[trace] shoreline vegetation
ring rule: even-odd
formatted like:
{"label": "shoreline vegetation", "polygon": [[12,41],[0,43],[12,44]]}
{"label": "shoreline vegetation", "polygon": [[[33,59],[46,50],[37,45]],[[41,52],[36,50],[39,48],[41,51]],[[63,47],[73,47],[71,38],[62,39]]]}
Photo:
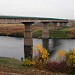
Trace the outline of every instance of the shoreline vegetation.
{"label": "shoreline vegetation", "polygon": [[[65,39],[75,39],[75,27],[74,26],[68,27],[60,27],[60,28],[53,26],[49,26],[49,38],[53,38],[60,39],[58,38]],[[24,25],[22,24],[0,24],[0,36],[7,36],[16,37],[23,38],[24,36]],[[38,25],[40,26],[36,25],[32,25],[32,34],[33,38],[42,38],[42,26]]]}
{"label": "shoreline vegetation", "polygon": [[55,60],[52,61],[47,59],[51,58],[50,57],[50,55],[45,48],[43,48],[41,44],[39,44],[35,47],[37,48],[35,52],[35,55],[37,50],[39,54],[39,56],[36,56],[35,59],[25,58],[27,59],[19,60],[14,58],[4,57],[0,57],[0,74],[3,75],[70,75],[68,74],[73,75],[75,74],[75,49],[71,50],[68,52],[64,51],[66,50],[61,50],[57,52],[57,56]]}
{"label": "shoreline vegetation", "polygon": [[23,61],[18,60],[14,58],[2,57],[0,57],[0,74],[3,75],[67,75],[64,73],[56,72],[52,72],[42,69],[44,70],[40,70],[31,66],[32,67],[23,66],[22,63],[23,65]]}

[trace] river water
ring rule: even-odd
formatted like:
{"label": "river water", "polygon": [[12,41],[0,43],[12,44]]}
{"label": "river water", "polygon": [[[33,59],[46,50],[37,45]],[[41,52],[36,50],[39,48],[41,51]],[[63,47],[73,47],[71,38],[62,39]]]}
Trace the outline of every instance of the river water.
{"label": "river water", "polygon": [[[24,39],[23,38],[19,38],[4,36],[0,36],[0,57],[8,57],[15,58],[20,60],[22,56],[23,58],[24,56]],[[49,49],[52,50],[57,50],[55,52],[59,50],[64,49],[67,51],[69,51],[71,49],[75,49],[75,39],[49,39]],[[33,38],[33,46],[34,46],[38,44],[42,44],[42,39],[37,39]]]}

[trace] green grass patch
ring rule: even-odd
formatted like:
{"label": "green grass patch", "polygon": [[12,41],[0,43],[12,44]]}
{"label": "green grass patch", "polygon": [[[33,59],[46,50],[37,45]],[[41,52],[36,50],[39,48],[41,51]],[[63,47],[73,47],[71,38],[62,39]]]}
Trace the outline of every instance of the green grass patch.
{"label": "green grass patch", "polygon": [[14,58],[2,57],[0,57],[0,67],[3,67],[5,70],[5,68],[9,69],[7,68],[18,69],[23,69],[28,67],[23,66],[23,62]]}
{"label": "green grass patch", "polygon": [[69,31],[70,29],[70,27],[64,27],[60,29],[58,30],[60,31]]}
{"label": "green grass patch", "polygon": [[[55,30],[49,30],[49,38],[71,38],[68,33],[69,33],[69,29],[68,31],[69,28],[63,28],[65,29]],[[33,31],[33,37],[36,38],[42,38],[42,30],[37,30]]]}
{"label": "green grass patch", "polygon": [[57,30],[51,31],[50,29],[49,33],[49,37],[52,38],[70,38],[69,34],[68,36],[68,31],[61,31]]}
{"label": "green grass patch", "polygon": [[41,38],[42,36],[42,30],[40,29],[38,30],[36,30],[32,32],[32,36],[35,38]]}

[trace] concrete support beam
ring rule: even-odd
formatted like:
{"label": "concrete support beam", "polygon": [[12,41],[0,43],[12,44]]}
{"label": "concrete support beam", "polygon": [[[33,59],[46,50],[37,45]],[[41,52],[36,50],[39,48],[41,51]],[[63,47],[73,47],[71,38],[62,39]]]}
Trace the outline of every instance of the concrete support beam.
{"label": "concrete support beam", "polygon": [[60,23],[58,21],[57,24],[58,28],[60,25]]}
{"label": "concrete support beam", "polygon": [[47,49],[48,50],[49,50],[49,46],[48,48],[49,42],[49,30],[48,23],[50,22],[40,22],[43,24],[42,35],[43,47]]}
{"label": "concrete support beam", "polygon": [[32,32],[31,25],[34,23],[32,22],[21,22],[23,23],[25,27],[24,36],[24,54],[25,60],[27,58],[31,58],[32,60],[32,53],[33,55],[32,51],[33,53],[32,49],[33,45]]}
{"label": "concrete support beam", "polygon": [[49,38],[49,30],[48,23],[50,22],[41,22],[43,25],[42,34],[42,38]]}
{"label": "concrete support beam", "polygon": [[65,22],[64,21],[64,26],[69,26],[69,23]]}

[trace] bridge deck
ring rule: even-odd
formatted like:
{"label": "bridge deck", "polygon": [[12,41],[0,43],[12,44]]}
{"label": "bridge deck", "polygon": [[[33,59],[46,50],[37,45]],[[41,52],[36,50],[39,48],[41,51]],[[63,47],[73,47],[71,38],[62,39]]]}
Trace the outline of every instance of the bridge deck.
{"label": "bridge deck", "polygon": [[68,20],[67,19],[63,19],[53,18],[49,18],[37,17],[29,17],[17,16],[0,16],[0,24],[12,24],[16,23],[19,24],[23,22],[68,22]]}

